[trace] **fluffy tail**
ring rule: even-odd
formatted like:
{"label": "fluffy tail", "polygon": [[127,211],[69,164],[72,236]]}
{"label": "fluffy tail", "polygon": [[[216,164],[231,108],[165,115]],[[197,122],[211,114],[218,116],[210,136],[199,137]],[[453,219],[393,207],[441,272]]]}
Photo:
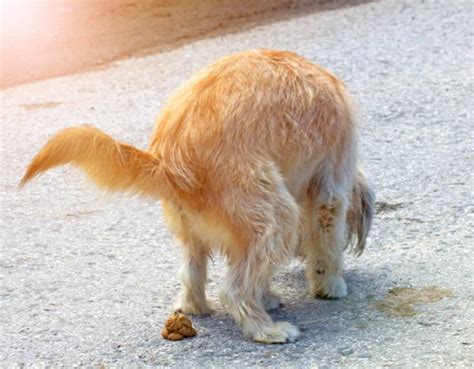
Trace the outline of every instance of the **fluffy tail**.
{"label": "fluffy tail", "polygon": [[124,191],[154,197],[163,197],[166,191],[166,186],[160,169],[160,162],[154,155],[131,146],[116,141],[100,130],[89,126],[68,128],[56,134],[41,150],[33,159],[21,181],[20,186],[24,185],[34,177],[50,169],[61,165],[72,164],[83,170],[100,188],[110,192]]}
{"label": "fluffy tail", "polygon": [[375,199],[375,194],[373,189],[360,170],[357,174],[355,183],[352,194],[352,201],[347,215],[348,229],[348,244],[352,246],[353,251],[358,255],[362,253],[365,247],[367,237],[371,227],[374,213]]}

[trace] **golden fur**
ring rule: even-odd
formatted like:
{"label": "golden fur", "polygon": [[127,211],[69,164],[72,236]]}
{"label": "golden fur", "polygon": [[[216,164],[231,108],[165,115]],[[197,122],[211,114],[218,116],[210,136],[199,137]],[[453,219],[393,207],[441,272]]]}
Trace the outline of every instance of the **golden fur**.
{"label": "golden fur", "polygon": [[298,252],[306,258],[308,278],[313,295],[331,298],[344,297],[346,286],[342,277],[342,251],[351,242],[359,254],[363,249],[372,219],[374,195],[361,172],[357,170],[357,127],[351,99],[343,83],[330,72],[293,53],[268,50],[253,50],[225,57],[196,74],[170,98],[158,119],[149,150],[143,151],[117,141],[96,128],[85,126],[66,129],[52,138],[34,158],[22,181],[22,185],[38,174],[56,166],[70,163],[84,170],[93,181],[106,191],[126,191],[162,200],[166,222],[182,245],[183,261],[181,274],[182,292],[176,308],[186,313],[207,314],[210,310],[205,295],[208,259],[212,252],[220,252],[228,258],[228,270],[221,298],[246,335],[257,341],[270,343],[293,341],[299,334],[299,330],[288,322],[274,323],[266,311],[279,305],[278,297],[270,290],[269,281],[275,269]]}

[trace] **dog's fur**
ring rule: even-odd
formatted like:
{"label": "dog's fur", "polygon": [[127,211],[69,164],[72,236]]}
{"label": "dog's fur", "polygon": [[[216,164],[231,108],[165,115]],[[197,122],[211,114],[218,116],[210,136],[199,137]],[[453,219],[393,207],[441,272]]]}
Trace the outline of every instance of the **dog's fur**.
{"label": "dog's fur", "polygon": [[70,163],[82,169],[100,187],[108,191],[121,191],[141,194],[162,200],[166,222],[182,245],[182,292],[176,308],[186,313],[201,314],[210,312],[205,293],[208,259],[215,250],[226,256],[228,269],[224,282],[222,300],[248,337],[267,343],[293,341],[299,334],[299,329],[287,322],[274,323],[266,311],[279,305],[278,297],[270,290],[269,282],[275,269],[297,253],[303,255],[307,263],[307,274],[311,291],[316,296],[338,298],[346,295],[346,286],[342,276],[342,252],[351,242],[356,252],[362,252],[372,220],[374,199],[373,191],[357,167],[357,127],[352,101],[343,83],[330,72],[293,53],[268,50],[253,50],[225,57],[196,74],[170,98],[158,119],[149,150],[143,151],[115,140],[98,129],[86,126],[65,129],[52,138],[34,158],[22,180],[23,185],[38,174],[56,166]]}

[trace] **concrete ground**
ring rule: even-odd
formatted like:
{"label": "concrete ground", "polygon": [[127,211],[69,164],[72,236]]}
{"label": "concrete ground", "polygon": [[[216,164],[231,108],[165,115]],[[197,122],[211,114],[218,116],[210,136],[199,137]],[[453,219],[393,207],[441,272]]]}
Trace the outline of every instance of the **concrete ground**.
{"label": "concrete ground", "polygon": [[[472,201],[473,141],[473,6],[471,1],[381,1],[311,14],[263,26],[245,32],[196,42],[166,53],[118,62],[109,69],[23,85],[1,91],[2,251],[0,263],[2,273],[0,359],[4,367],[135,367],[158,366],[187,367],[404,368],[473,367],[474,338]],[[329,301],[308,297],[302,264],[296,261],[279,272],[274,282],[286,306],[272,314],[276,320],[290,320],[303,330],[298,342],[282,345],[260,345],[247,340],[216,299],[224,262],[217,257],[211,267],[209,289],[217,311],[213,317],[192,318],[199,336],[179,342],[164,341],[159,334],[180,286],[177,276],[180,255],[162,221],[160,204],[118,196],[108,197],[95,190],[78,171],[68,168],[55,169],[19,192],[17,185],[29,160],[54,132],[62,128],[90,122],[121,140],[145,149],[156,116],[166,97],[196,70],[219,57],[238,50],[260,47],[290,49],[333,70],[346,81],[360,107],[363,165],[377,188],[378,212],[366,252],[358,259],[348,255],[345,275],[350,290],[347,299]]]}

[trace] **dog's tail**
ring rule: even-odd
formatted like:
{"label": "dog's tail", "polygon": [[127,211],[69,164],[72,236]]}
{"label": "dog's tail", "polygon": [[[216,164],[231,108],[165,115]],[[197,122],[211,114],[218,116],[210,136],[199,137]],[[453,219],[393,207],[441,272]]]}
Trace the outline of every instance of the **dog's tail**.
{"label": "dog's tail", "polygon": [[52,168],[62,165],[71,164],[80,168],[102,189],[111,192],[123,191],[154,197],[164,197],[167,190],[159,159],[150,153],[116,141],[100,130],[89,126],[68,128],[56,134],[40,151],[33,159],[21,181],[20,186],[24,185],[34,177]]}
{"label": "dog's tail", "polygon": [[373,188],[367,181],[363,173],[359,171],[356,176],[356,179],[352,194],[352,199],[351,204],[348,210],[347,220],[348,226],[348,244],[352,246],[352,250],[359,256],[364,250],[366,242],[372,223],[374,213],[375,201],[375,194]]}

